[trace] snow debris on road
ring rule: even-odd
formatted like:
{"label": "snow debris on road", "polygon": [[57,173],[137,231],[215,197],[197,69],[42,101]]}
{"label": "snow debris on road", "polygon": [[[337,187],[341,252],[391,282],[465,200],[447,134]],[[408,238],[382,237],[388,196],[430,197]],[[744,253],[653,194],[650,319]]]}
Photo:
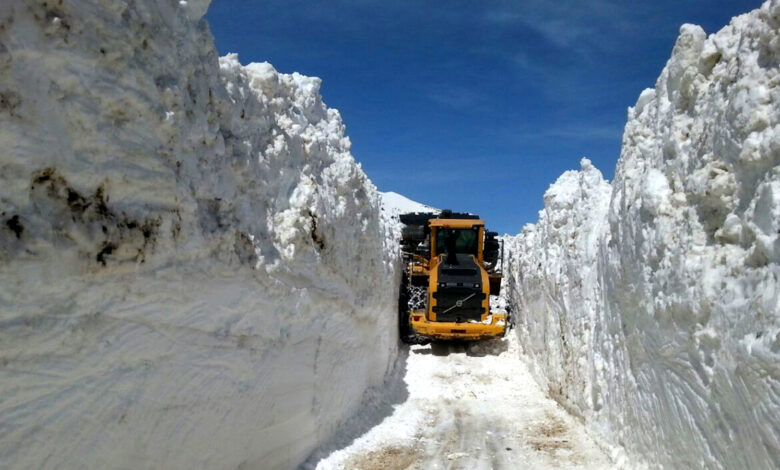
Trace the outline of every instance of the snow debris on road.
{"label": "snow debris on road", "polygon": [[517,338],[511,337],[470,345],[462,343],[436,343],[426,346],[411,346],[404,379],[408,393],[406,401],[395,405],[391,413],[379,424],[344,448],[337,450],[317,463],[316,470],[409,470],[436,469],[491,470],[524,468],[543,469],[625,469],[621,451],[597,442],[588,435],[583,425],[543,393],[519,358]]}
{"label": "snow debris on road", "polygon": [[584,418],[589,427],[657,468],[692,469],[780,469],[780,190],[780,1],[772,0],[753,12],[734,18],[728,26],[708,37],[699,26],[683,25],[671,57],[653,89],[644,90],[629,113],[615,179],[611,187],[586,160],[581,171],[564,174],[545,195],[545,207],[537,224],[525,227],[520,235],[509,238],[508,296],[516,314],[517,332],[533,376],[558,402]]}
{"label": "snow debris on road", "polygon": [[153,0],[72,2],[3,0],[0,14],[0,274],[0,467],[45,469],[124,468],[141,469],[294,468],[357,410],[370,389],[380,387],[396,360],[397,246],[393,231],[382,222],[377,191],[353,159],[340,115],[321,101],[318,78],[280,74],[268,63],[240,65],[235,54],[219,59],[203,16],[209,1],[170,2]]}

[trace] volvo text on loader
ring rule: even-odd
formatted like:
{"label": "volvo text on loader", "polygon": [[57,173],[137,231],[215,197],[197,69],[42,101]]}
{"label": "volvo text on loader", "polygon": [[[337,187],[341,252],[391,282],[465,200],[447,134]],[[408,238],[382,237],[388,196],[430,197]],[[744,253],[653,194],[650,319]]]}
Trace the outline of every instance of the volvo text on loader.
{"label": "volvo text on loader", "polygon": [[401,247],[404,266],[399,298],[399,331],[401,339],[408,343],[424,343],[433,340],[459,340],[472,341],[503,336],[507,327],[507,313],[491,311],[490,296],[499,294],[502,275],[497,268],[503,257],[503,246],[496,238],[496,233],[486,231],[484,222],[478,216],[445,210],[440,213],[409,213],[399,216],[403,225]]}

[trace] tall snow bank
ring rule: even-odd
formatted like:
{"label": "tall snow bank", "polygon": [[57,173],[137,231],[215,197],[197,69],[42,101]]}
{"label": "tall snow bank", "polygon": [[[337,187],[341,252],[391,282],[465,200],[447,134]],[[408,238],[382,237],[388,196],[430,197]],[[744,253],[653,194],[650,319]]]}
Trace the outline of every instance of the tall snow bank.
{"label": "tall snow bank", "polygon": [[610,190],[585,164],[581,173],[564,175],[545,195],[545,209],[538,222],[513,239],[508,284],[511,299],[519,308],[518,331],[537,378],[569,409],[582,415],[596,430],[658,468],[760,469],[780,468],[780,296],[780,68],[780,1],[771,1],[755,11],[733,19],[730,25],[708,38],[699,26],[684,25],[671,57],[653,90],[644,91],[629,116],[609,203],[604,196]]}
{"label": "tall snow bank", "polygon": [[582,159],[580,171],[569,171],[560,176],[544,195],[545,209],[539,212],[539,223],[526,225],[520,235],[506,238],[505,294],[516,313],[516,330],[525,353],[535,359],[530,365],[533,374],[547,392],[560,401],[574,405],[578,410],[588,407],[590,368],[584,359],[592,344],[593,312],[598,310],[600,299],[596,279],[597,275],[598,238],[603,232],[612,188],[588,159]]}
{"label": "tall snow bank", "polygon": [[318,78],[280,74],[267,64],[240,65],[235,55],[218,59],[207,25],[200,19],[209,2],[156,0],[77,2],[36,2],[8,0],[0,8],[0,251],[0,454],[8,468],[293,468],[357,409],[367,389],[380,386],[395,356],[395,291],[395,250],[380,217],[378,193],[353,159],[339,114],[321,103]]}

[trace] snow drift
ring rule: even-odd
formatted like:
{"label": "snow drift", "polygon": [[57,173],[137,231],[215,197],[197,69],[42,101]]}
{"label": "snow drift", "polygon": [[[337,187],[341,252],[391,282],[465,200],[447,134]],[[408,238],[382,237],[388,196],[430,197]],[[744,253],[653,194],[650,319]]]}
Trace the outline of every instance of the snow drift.
{"label": "snow drift", "polygon": [[644,91],[629,114],[614,182],[610,186],[586,160],[580,172],[565,173],[547,192],[539,221],[512,239],[508,295],[519,311],[517,331],[536,377],[566,407],[585,418],[596,431],[645,459],[651,466],[664,468],[761,469],[780,467],[780,273],[780,1],[770,1],[754,12],[734,18],[728,27],[709,37],[697,26],[683,25],[670,59],[653,89]]}
{"label": "snow drift", "polygon": [[236,56],[218,57],[203,16],[209,2],[156,0],[73,2],[8,0],[0,8],[0,280],[0,460],[8,468],[292,468],[355,412],[369,388],[380,386],[395,357],[395,292],[387,287],[397,274],[390,231],[380,217],[378,193],[351,156],[339,114],[321,103],[318,78],[279,74],[268,63],[240,66]]}

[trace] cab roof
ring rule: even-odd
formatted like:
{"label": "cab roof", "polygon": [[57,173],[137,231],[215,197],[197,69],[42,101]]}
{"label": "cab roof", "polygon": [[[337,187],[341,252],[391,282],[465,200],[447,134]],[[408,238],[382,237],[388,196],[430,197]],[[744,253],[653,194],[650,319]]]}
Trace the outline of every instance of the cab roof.
{"label": "cab roof", "polygon": [[471,228],[477,226],[484,226],[485,222],[480,219],[458,219],[454,218],[450,219],[438,218],[434,218],[429,221],[431,227],[456,228]]}

